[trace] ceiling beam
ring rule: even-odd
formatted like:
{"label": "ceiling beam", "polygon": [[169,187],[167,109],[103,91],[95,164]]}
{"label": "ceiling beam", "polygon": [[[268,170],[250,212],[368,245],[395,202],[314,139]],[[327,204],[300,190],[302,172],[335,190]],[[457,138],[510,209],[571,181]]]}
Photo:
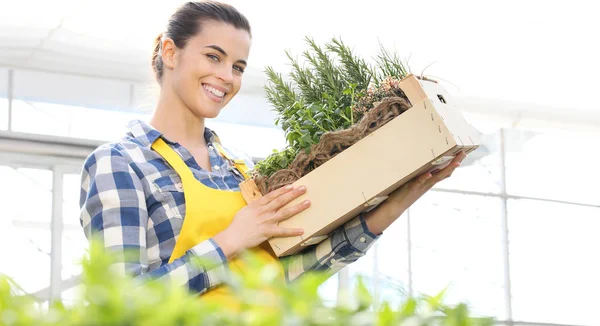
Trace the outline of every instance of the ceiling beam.
{"label": "ceiling beam", "polygon": [[15,132],[0,131],[0,164],[17,165],[29,165],[36,164],[42,166],[51,166],[58,164],[80,166],[87,156],[94,150],[104,142],[46,135],[37,135],[25,133]]}

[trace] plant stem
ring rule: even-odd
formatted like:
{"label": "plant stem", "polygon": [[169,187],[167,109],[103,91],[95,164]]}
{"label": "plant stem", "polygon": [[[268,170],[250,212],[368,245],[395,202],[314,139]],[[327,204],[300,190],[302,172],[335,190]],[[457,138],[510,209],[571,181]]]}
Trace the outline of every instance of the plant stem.
{"label": "plant stem", "polygon": [[326,130],[318,123],[317,122],[314,118],[309,115],[307,115],[307,118],[312,122],[320,129],[324,132],[327,132],[327,130]]}

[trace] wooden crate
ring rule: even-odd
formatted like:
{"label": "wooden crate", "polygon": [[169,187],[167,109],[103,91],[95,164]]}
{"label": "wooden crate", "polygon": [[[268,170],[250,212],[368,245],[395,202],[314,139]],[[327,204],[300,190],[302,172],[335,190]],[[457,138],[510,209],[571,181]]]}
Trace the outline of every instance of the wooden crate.
{"label": "wooden crate", "polygon": [[[311,207],[291,218],[280,223],[280,227],[303,228],[305,232],[302,236],[273,238],[267,242],[275,254],[280,257],[295,253],[322,241],[334,230],[362,212],[373,208],[386,199],[388,194],[413,178],[426,172],[445,167],[459,151],[471,152],[479,147],[480,143],[475,130],[466,122],[454,100],[441,85],[432,81],[418,79],[412,74],[401,80],[400,86],[412,104],[411,108],[311,172],[295,182],[294,186],[306,185],[307,193],[287,205],[294,205],[306,199],[311,199]],[[242,189],[248,202],[260,195],[252,181],[243,185]]]}

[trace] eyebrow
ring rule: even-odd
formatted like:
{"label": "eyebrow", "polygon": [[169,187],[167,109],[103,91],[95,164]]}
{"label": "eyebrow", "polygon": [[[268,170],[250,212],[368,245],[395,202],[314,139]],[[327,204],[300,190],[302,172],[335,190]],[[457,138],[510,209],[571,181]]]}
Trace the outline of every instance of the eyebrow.
{"label": "eyebrow", "polygon": [[[211,48],[219,52],[224,56],[227,56],[227,53],[220,47],[216,45],[209,45],[205,47],[207,48]],[[247,65],[247,62],[244,60],[240,59],[235,62],[241,63],[245,65]]]}

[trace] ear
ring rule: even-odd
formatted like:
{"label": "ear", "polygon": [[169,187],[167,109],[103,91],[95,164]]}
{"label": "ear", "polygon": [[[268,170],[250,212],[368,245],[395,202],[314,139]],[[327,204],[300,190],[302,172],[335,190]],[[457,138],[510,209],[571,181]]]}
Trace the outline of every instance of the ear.
{"label": "ear", "polygon": [[175,64],[176,46],[171,38],[166,38],[163,40],[162,47],[162,54],[163,66],[172,69],[174,68]]}

